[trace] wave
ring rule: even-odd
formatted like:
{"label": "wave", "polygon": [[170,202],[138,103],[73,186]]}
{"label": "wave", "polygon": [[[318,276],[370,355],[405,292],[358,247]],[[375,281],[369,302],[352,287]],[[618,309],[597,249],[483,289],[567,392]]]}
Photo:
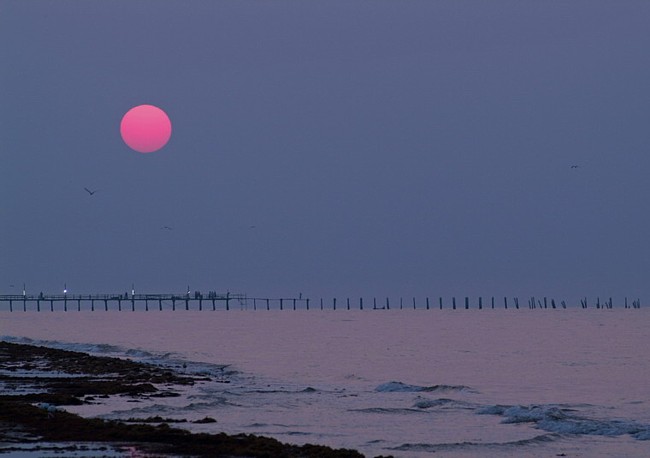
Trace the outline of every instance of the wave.
{"label": "wave", "polygon": [[463,385],[446,385],[442,384],[430,386],[423,386],[407,384],[397,381],[392,381],[378,385],[375,389],[376,392],[433,392],[456,391],[461,391],[472,390],[468,387]]}
{"label": "wave", "polygon": [[443,443],[436,444],[420,443],[411,444],[409,443],[394,447],[387,448],[388,450],[399,451],[427,452],[434,453],[437,451],[448,451],[457,449],[480,448],[509,447],[519,447],[533,445],[543,444],[555,441],[561,438],[561,435],[555,434],[542,434],[532,438],[506,442],[473,442]]}
{"label": "wave", "polygon": [[280,433],[281,435],[294,436],[310,436],[313,434],[312,433],[300,431],[286,431],[288,432],[284,432]]}
{"label": "wave", "polygon": [[309,394],[318,392],[320,391],[311,387],[306,387],[308,388],[292,390],[278,388],[280,389],[251,389],[242,391],[239,395],[246,394],[264,394],[262,395],[271,394],[289,394],[293,395],[298,394]]}
{"label": "wave", "polygon": [[255,423],[244,425],[241,427],[248,428],[262,428],[270,426],[266,423],[262,423],[256,422]]}
{"label": "wave", "polygon": [[180,406],[176,406],[164,404],[155,404],[143,407],[137,407],[125,410],[116,410],[101,416],[103,418],[121,418],[127,415],[135,416],[139,415],[164,414],[168,415],[179,414],[185,414],[193,412],[210,411],[216,408],[221,408],[234,405],[229,403],[226,398],[213,399],[211,402],[196,402]]}
{"label": "wave", "polygon": [[466,402],[456,400],[447,398],[440,398],[436,399],[420,399],[414,403],[413,407],[419,409],[447,408],[453,408],[473,410],[475,406]]}
{"label": "wave", "polygon": [[610,420],[592,419],[573,414],[574,410],[555,405],[542,405],[520,406],[495,405],[479,409],[476,413],[481,414],[497,415],[504,417],[502,423],[511,424],[532,423],[536,428],[553,433],[572,435],[591,435],[615,437],[615,436],[628,435],[639,440],[650,440],[650,425],[628,420],[622,420],[614,419]]}
{"label": "wave", "polygon": [[396,408],[374,407],[369,408],[351,409],[348,409],[349,412],[372,413],[375,414],[420,414],[424,413],[423,410],[414,409],[406,408]]}

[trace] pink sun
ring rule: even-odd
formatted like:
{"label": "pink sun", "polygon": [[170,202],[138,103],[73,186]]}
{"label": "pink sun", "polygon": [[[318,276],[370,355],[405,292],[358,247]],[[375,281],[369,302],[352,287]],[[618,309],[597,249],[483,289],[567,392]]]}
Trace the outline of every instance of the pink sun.
{"label": "pink sun", "polygon": [[148,153],[156,151],[163,147],[169,141],[171,134],[171,121],[165,112],[161,109],[155,106],[146,104],[137,106],[131,109],[123,116],[120,127],[120,132],[123,140],[132,149],[141,153]]}

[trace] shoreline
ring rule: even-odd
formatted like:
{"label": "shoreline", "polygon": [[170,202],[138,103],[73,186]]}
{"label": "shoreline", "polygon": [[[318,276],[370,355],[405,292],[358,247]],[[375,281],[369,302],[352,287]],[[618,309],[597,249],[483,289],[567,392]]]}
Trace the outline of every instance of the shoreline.
{"label": "shoreline", "polygon": [[[103,455],[84,455],[89,456],[120,456],[106,454],[107,448],[137,456],[280,457],[356,458],[364,456],[355,450],[330,448],[326,446],[307,444],[301,446],[283,443],[272,438],[247,434],[195,433],[169,425],[188,421],[171,420],[159,417],[137,418],[121,421],[86,418],[65,411],[66,406],[95,403],[114,395],[132,398],[178,396],[173,389],[209,380],[206,376],[180,374],[171,369],[114,357],[94,356],[80,352],[0,341],[0,454],[22,450],[25,446],[32,450],[44,450],[48,447],[67,451],[86,450],[89,443],[98,444]],[[207,417],[193,422],[213,423],[218,420]]]}

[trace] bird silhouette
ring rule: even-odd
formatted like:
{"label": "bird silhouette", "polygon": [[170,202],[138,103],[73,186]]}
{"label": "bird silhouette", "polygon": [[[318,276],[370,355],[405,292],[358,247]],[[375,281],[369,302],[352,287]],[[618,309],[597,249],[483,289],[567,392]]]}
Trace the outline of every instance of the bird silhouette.
{"label": "bird silhouette", "polygon": [[98,191],[96,190],[92,191],[85,187],[84,186],[84,190],[90,194],[88,195],[93,195]]}
{"label": "bird silhouette", "polygon": [[571,165],[572,170],[573,169],[575,169],[579,168],[579,165]]}
{"label": "bird silhouette", "polygon": [[162,226],[161,229],[169,230],[173,230],[173,228],[169,226]]}

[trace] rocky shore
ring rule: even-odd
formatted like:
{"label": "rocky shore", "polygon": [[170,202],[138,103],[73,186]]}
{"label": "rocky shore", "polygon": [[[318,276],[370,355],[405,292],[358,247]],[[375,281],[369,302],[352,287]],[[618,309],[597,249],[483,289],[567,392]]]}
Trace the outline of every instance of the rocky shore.
{"label": "rocky shore", "polygon": [[[29,443],[33,449],[59,444],[73,450],[83,450],[87,443],[106,444],[115,450],[138,450],[139,456],[277,457],[330,457],[351,458],[364,456],[356,451],[309,444],[300,446],[282,443],[272,438],[243,434],[238,435],[194,433],[170,426],[171,421],[159,417],[113,421],[83,417],[65,411],[65,406],[96,402],[109,396],[119,395],[136,398],[143,396],[174,396],[173,388],[199,383],[206,378],[176,373],[170,369],[119,358],[93,356],[83,353],[30,345],[0,342],[0,454],[17,450]],[[215,422],[213,418],[205,418],[197,422]]]}

